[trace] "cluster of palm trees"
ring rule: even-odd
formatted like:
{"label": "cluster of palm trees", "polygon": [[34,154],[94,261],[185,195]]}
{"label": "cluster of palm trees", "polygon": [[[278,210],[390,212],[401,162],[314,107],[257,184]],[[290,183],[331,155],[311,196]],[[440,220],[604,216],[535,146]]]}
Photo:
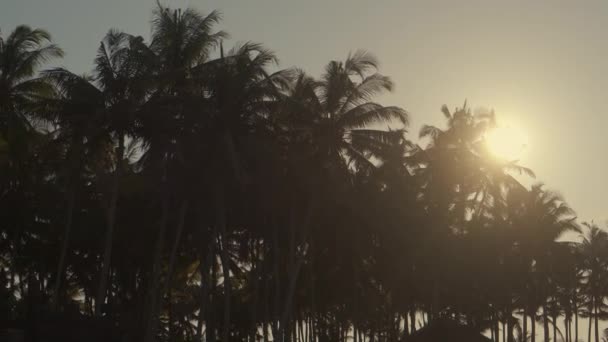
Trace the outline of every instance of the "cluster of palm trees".
{"label": "cluster of palm trees", "polygon": [[[153,12],[151,41],[111,29],[100,44],[92,76],[79,75],[62,68],[46,69],[44,63],[63,55],[46,31],[21,25],[0,40],[0,292],[1,320],[36,330],[49,317],[107,322],[106,328],[126,340],[157,341],[392,341],[403,339],[435,319],[455,319],[487,333],[494,341],[557,341],[600,340],[599,321],[605,317],[608,276],[608,234],[593,223],[578,227],[573,212],[560,196],[538,185],[526,189],[515,177],[534,176],[530,170],[494,156],[485,144],[484,135],[496,125],[493,112],[473,113],[466,105],[451,112],[445,106],[446,128],[423,126],[420,136],[429,142],[422,148],[407,138],[408,114],[403,109],[374,103],[374,97],[393,88],[391,80],[377,72],[378,61],[363,50],[328,64],[320,78],[314,78],[299,69],[278,69],[276,55],[259,44],[245,43],[225,52],[222,42],[227,33],[214,29],[221,17],[216,11],[205,16],[193,9],[175,10],[158,5]],[[584,232],[582,242],[565,242],[558,239],[566,232]],[[589,325],[583,333],[578,327],[584,318]]]}

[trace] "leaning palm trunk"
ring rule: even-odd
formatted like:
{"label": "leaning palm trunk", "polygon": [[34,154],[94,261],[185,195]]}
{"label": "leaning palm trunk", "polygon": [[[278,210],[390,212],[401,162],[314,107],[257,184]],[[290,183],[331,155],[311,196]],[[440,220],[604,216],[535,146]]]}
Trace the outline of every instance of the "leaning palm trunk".
{"label": "leaning palm trunk", "polygon": [[51,303],[57,308],[58,304],[60,287],[64,272],[65,266],[65,262],[69,245],[69,241],[71,233],[71,229],[73,220],[73,214],[75,202],[75,190],[73,186],[70,186],[68,191],[67,202],[66,219],[60,256],[57,268],[55,284],[54,283],[52,299]]}
{"label": "leaning palm trunk", "polygon": [[95,312],[96,317],[101,315],[101,307],[105,301],[106,291],[110,267],[113,244],[113,234],[116,218],[116,212],[119,190],[120,179],[122,174],[122,166],[124,154],[124,135],[120,132],[118,146],[116,150],[116,164],[107,218],[107,226],[104,243],[104,253],[100,277],[100,281],[96,299]]}

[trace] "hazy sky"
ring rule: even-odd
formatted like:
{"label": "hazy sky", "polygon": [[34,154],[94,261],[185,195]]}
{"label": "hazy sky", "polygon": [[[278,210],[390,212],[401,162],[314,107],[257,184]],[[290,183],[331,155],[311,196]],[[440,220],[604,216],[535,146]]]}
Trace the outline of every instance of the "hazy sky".
{"label": "hazy sky", "polygon": [[[422,123],[441,124],[443,118],[439,110],[441,105],[460,106],[466,98],[473,107],[493,107],[501,119],[527,132],[529,146],[521,163],[534,169],[542,182],[561,192],[584,220],[604,221],[608,216],[604,199],[608,193],[606,146],[608,139],[608,32],[608,1],[453,1],[273,0],[172,0],[164,0],[160,2],[177,7],[189,5],[206,12],[216,8],[224,13],[224,21],[219,27],[229,32],[233,41],[260,41],[277,53],[283,67],[298,66],[317,76],[329,59],[343,59],[349,51],[362,48],[372,51],[381,61],[381,71],[395,80],[396,92],[382,99],[384,103],[398,105],[408,110],[413,120],[411,131],[415,137]],[[66,57],[57,63],[78,72],[90,71],[99,41],[110,27],[149,37],[152,0],[2,0],[0,6],[0,28],[5,34],[20,23],[48,29],[66,53]]]}

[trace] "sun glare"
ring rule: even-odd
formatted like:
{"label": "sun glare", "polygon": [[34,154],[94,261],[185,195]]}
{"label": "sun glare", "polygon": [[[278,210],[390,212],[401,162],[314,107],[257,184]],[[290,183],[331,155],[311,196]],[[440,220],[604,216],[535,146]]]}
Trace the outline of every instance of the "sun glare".
{"label": "sun glare", "polygon": [[519,159],[523,151],[527,145],[527,138],[523,132],[511,126],[499,126],[489,131],[485,136],[488,147],[491,153],[495,155],[498,158],[510,161]]}

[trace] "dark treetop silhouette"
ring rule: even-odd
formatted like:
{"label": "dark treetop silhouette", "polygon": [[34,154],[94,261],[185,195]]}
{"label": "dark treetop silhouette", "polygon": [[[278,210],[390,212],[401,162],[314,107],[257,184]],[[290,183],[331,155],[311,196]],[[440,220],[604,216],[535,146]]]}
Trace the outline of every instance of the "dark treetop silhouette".
{"label": "dark treetop silhouette", "polygon": [[[465,331],[484,332],[494,341],[555,341],[600,340],[599,321],[606,317],[608,234],[594,224],[585,224],[582,243],[557,242],[565,231],[580,232],[573,212],[561,197],[538,184],[526,189],[514,176],[534,176],[530,170],[490,154],[484,136],[495,124],[494,113],[473,114],[466,105],[451,112],[444,105],[446,128],[425,126],[419,134],[429,142],[424,148],[411,142],[407,133],[408,115],[403,109],[373,102],[376,96],[393,89],[391,80],[378,72],[378,61],[367,51],[352,52],[342,61],[330,61],[317,79],[298,69],[277,69],[277,56],[260,44],[244,43],[224,52],[217,11],[205,16],[192,9],[174,10],[158,5],[153,14],[151,41],[111,29],[100,44],[92,76],[78,75],[61,68],[48,68],[46,62],[63,54],[46,31],[21,25],[0,38],[0,311],[4,334],[31,341],[69,340],[138,341],[406,341],[425,325],[451,320],[467,326]],[[588,329],[577,328],[584,318]]]}

